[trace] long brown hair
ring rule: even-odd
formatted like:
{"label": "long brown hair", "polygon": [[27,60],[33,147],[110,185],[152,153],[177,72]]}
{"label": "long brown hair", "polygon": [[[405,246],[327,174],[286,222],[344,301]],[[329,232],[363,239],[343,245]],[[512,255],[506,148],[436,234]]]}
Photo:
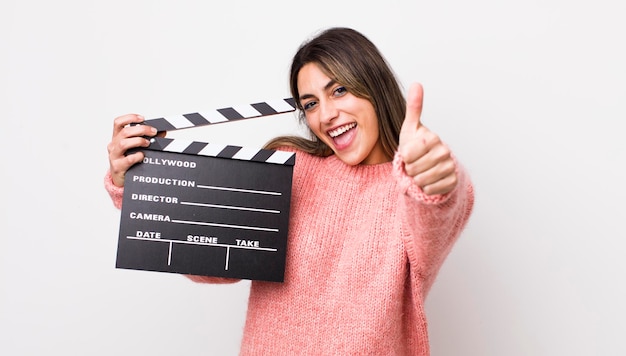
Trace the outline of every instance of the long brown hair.
{"label": "long brown hair", "polygon": [[[290,89],[299,112],[299,118],[301,122],[306,122],[304,112],[300,102],[297,82],[298,74],[302,67],[309,63],[316,63],[326,75],[347,89],[347,91],[360,98],[366,99],[372,103],[378,119],[379,133],[383,149],[389,157],[393,157],[398,146],[400,129],[405,115],[406,105],[400,86],[392,70],[378,49],[370,40],[360,33],[350,28],[330,28],[300,46],[292,61],[290,72]],[[332,150],[309,130],[310,138],[291,136],[277,137],[266,144],[265,148],[272,149],[287,146],[294,147],[309,153],[322,157],[332,155]]]}

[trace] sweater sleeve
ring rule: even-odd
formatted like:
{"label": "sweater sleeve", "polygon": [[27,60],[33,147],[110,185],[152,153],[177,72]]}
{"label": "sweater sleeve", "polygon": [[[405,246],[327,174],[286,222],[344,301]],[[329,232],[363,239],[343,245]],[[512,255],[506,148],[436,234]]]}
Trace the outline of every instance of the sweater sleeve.
{"label": "sweater sleeve", "polygon": [[[116,186],[112,181],[112,179],[110,171],[107,171],[104,180],[104,185],[106,190],[109,194],[115,207],[121,209],[123,200],[124,188]],[[240,281],[237,279],[218,277],[201,276],[193,275],[183,275],[186,277],[195,282],[202,283],[226,284],[230,283],[234,283]]]}
{"label": "sweater sleeve", "polygon": [[421,279],[421,291],[424,296],[428,293],[442,264],[467,223],[472,212],[474,201],[474,189],[468,174],[460,164],[456,161],[458,184],[452,191],[443,195],[428,195],[423,192],[406,173],[401,155],[397,151],[393,163],[393,173],[400,186],[402,194],[400,204],[403,214],[403,237],[412,273],[416,273],[416,277]]}
{"label": "sweater sleeve", "polygon": [[112,181],[112,177],[110,171],[107,172],[104,178],[104,185],[106,190],[109,194],[112,200],[113,204],[116,208],[121,209],[124,191],[124,188],[116,186]]}

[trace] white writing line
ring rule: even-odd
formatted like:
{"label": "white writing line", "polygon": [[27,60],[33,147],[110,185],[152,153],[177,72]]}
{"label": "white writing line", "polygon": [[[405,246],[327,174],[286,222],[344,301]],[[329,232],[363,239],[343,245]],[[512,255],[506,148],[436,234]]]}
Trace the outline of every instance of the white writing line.
{"label": "white writing line", "polygon": [[168,266],[172,265],[171,264],[171,260],[172,250],[173,244],[171,240],[169,244],[168,259]]}
{"label": "white writing line", "polygon": [[281,212],[278,210],[264,209],[233,206],[210,204],[209,204],[190,202],[180,202],[180,204],[185,205],[199,206],[217,208],[237,210],[252,211],[259,212],[272,213],[277,214]]}
{"label": "white writing line", "polygon": [[277,232],[280,230],[273,228],[256,227],[250,226],[235,225],[225,224],[214,223],[202,222],[193,221],[177,220],[171,220],[171,222],[176,223],[196,225],[219,227],[232,228],[248,230],[266,231],[271,232]]}
{"label": "white writing line", "polygon": [[190,244],[193,245],[213,246],[218,247],[235,248],[252,250],[256,250],[276,252],[277,250],[276,248],[272,248],[252,247],[236,245],[225,244],[213,243],[208,243],[192,242],[181,240],[161,239],[149,238],[145,238],[133,236],[126,236],[127,239],[142,240],[146,241],[163,242],[170,243],[170,247],[172,243]]}
{"label": "white writing line", "polygon": [[240,192],[258,194],[273,195],[280,196],[281,194],[280,192],[262,191],[252,190],[246,189],[232,188],[213,186],[201,185],[197,185],[198,188],[210,189],[215,190],[220,190],[229,191]]}
{"label": "white writing line", "polygon": [[229,245],[227,248],[227,249],[225,265],[225,270],[228,270],[229,264],[230,247]]}

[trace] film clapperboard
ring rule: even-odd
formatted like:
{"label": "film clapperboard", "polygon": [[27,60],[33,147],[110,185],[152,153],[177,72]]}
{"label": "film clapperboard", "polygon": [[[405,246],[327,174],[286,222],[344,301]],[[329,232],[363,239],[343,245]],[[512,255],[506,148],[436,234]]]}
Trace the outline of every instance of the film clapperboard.
{"label": "film clapperboard", "polygon": [[[144,161],[129,168],[126,175],[117,251],[116,268],[282,282],[284,275],[293,167],[296,155],[291,152],[249,148],[184,140],[154,137],[149,147],[142,149],[145,155]],[[263,102],[177,116],[146,120],[145,124],[155,127],[159,131],[168,131],[291,112],[295,110],[295,102],[290,98],[269,102]]]}

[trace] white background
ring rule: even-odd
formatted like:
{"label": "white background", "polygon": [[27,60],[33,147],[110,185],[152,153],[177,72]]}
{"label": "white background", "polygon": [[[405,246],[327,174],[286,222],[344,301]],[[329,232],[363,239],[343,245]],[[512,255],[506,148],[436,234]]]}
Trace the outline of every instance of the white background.
{"label": "white background", "polygon": [[[468,169],[476,186],[476,206],[470,224],[449,257],[427,301],[433,355],[626,355],[625,231],[626,71],[624,11],[620,1],[349,1],[3,1],[0,5],[0,162],[2,181],[0,226],[0,355],[236,355],[246,310],[248,282],[227,286],[200,285],[174,274],[114,269],[120,213],[113,206],[101,183],[108,165],[106,149],[114,117],[134,111],[149,118],[288,97],[287,74],[291,56],[302,41],[327,26],[349,26],[361,31],[380,47],[406,88],[414,80],[425,86],[424,124],[440,134]],[[292,114],[232,124],[194,129],[181,133],[197,140],[257,147],[275,135],[299,130]]]}

